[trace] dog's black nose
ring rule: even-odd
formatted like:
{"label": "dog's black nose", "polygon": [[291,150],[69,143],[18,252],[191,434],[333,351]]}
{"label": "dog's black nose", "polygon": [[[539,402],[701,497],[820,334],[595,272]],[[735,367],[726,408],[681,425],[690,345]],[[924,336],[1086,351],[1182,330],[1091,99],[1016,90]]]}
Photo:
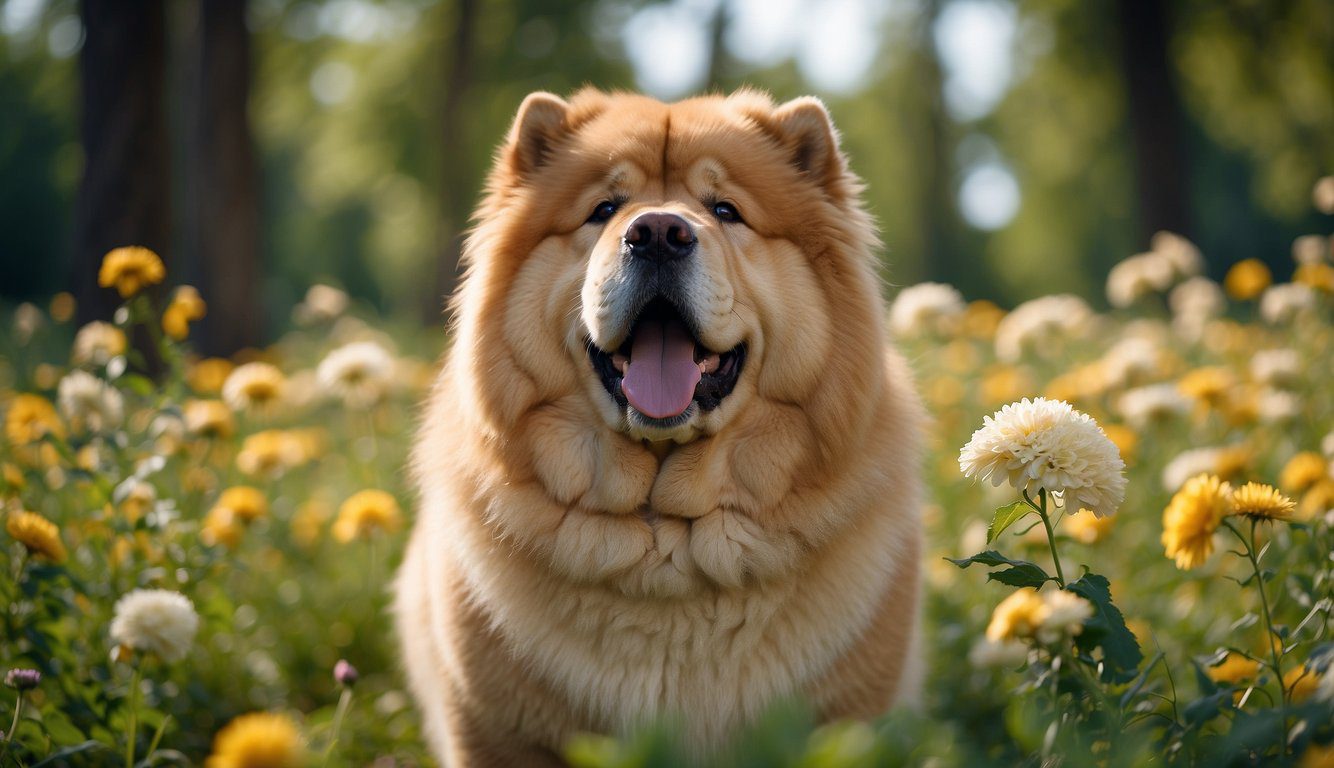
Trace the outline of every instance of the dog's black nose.
{"label": "dog's black nose", "polygon": [[639,215],[629,225],[624,235],[624,241],[632,257],[662,263],[684,258],[692,253],[696,243],[696,239],[688,222],[678,215],[661,212],[651,212]]}

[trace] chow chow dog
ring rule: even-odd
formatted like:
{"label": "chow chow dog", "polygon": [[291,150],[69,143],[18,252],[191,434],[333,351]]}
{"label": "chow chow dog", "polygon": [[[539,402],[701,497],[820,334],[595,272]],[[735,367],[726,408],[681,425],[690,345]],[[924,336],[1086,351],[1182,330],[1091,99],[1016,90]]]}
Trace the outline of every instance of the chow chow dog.
{"label": "chow chow dog", "polygon": [[564,743],[576,732],[619,734],[656,719],[671,719],[692,753],[704,758],[779,699],[801,698],[824,719],[873,717],[913,694],[920,519],[917,438],[922,415],[903,363],[887,346],[874,230],[826,109],[813,97],[780,104],[752,90],[667,104],[643,96],[583,90],[568,100],[538,92],[526,98],[497,157],[465,251],[467,272],[455,297],[453,341],[425,410],[413,462],[421,506],[396,585],[396,619],[408,678],[433,749],[448,766],[559,765]]}

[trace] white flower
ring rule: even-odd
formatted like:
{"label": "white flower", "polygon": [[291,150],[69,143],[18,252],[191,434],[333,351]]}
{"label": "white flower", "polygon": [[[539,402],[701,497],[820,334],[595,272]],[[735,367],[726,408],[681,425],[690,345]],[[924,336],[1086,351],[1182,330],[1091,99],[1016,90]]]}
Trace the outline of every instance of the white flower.
{"label": "white flower", "polygon": [[124,333],[116,327],[106,322],[94,321],[84,326],[76,333],[72,346],[71,358],[77,364],[105,365],[112,358],[125,352],[127,342]]}
{"label": "white flower", "polygon": [[340,289],[325,284],[315,284],[309,288],[304,300],[293,309],[293,318],[298,324],[307,325],[328,321],[338,317],[345,311],[349,303],[349,296]]}
{"label": "white flower", "polygon": [[123,398],[120,392],[101,379],[85,371],[73,370],[60,380],[58,387],[57,400],[62,414],[73,423],[80,424],[93,431],[102,431],[120,425],[123,415]]}
{"label": "white flower", "polygon": [[1260,299],[1259,310],[1262,317],[1267,323],[1278,324],[1289,322],[1300,313],[1313,309],[1316,304],[1316,293],[1310,286],[1299,283],[1286,283],[1271,286],[1265,290]]}
{"label": "white flower", "polygon": [[1093,607],[1087,600],[1075,594],[1062,590],[1051,590],[1043,593],[1043,609],[1040,613],[1036,636],[1039,641],[1048,644],[1053,644],[1068,637],[1073,637],[1082,633],[1083,622],[1093,616]]}
{"label": "white flower", "polygon": [[1116,447],[1092,418],[1074,409],[1066,402],[1037,398],[1007,405],[988,418],[960,452],[959,463],[964,476],[990,480],[996,487],[1005,482],[1032,495],[1042,488],[1053,494],[1062,494],[1065,505],[1071,509],[1088,508],[1099,516],[1112,515],[1123,498],[1126,484],[1123,461]]}
{"label": "white flower", "polygon": [[1143,428],[1149,424],[1164,421],[1191,412],[1192,401],[1178,389],[1175,384],[1165,384],[1155,384],[1128,390],[1115,401],[1116,409],[1125,420],[1137,428]]}
{"label": "white flower", "polygon": [[328,391],[342,398],[347,405],[354,407],[365,407],[373,404],[383,397],[390,385],[394,369],[394,361],[390,353],[377,343],[370,341],[361,341],[345,345],[329,353],[319,364],[316,374],[319,384]]}
{"label": "white flower", "polygon": [[1106,285],[1107,298],[1113,307],[1122,308],[1129,306],[1141,297],[1165,290],[1171,285],[1175,272],[1172,262],[1161,253],[1149,252],[1128,257],[1113,267],[1109,272]]}
{"label": "white flower", "polygon": [[1169,306],[1175,316],[1188,316],[1194,318],[1205,319],[1219,316],[1226,307],[1226,300],[1220,285],[1206,277],[1193,277],[1177,285],[1171,292],[1168,300]]}
{"label": "white flower", "polygon": [[1291,386],[1299,381],[1301,369],[1300,357],[1296,350],[1284,348],[1256,351],[1251,360],[1250,369],[1251,377],[1258,383],[1279,387]]}
{"label": "white flower", "polygon": [[1329,246],[1329,241],[1325,236],[1312,234],[1301,236],[1295,239],[1292,246],[1292,255],[1295,262],[1302,265],[1317,264],[1322,263]]}
{"label": "white flower", "polygon": [[180,593],[159,589],[137,589],[121,597],[116,604],[110,630],[112,641],[136,651],[153,654],[167,662],[179,660],[186,655],[198,629],[199,617],[191,601]]}
{"label": "white flower", "polygon": [[975,642],[968,654],[969,662],[976,668],[1012,668],[1026,661],[1028,656],[1028,648],[1026,644],[1017,640],[1006,640],[994,641],[984,637]]}
{"label": "white flower", "polygon": [[1062,337],[1078,336],[1085,330],[1093,318],[1093,313],[1086,303],[1078,297],[1069,293],[1045,296],[1023,303],[1005,316],[997,326],[995,341],[998,357],[1010,363],[1020,359],[1025,348],[1042,346]]}
{"label": "white flower", "polygon": [[1170,264],[1178,277],[1190,277],[1201,273],[1204,266],[1204,260],[1197,246],[1186,238],[1178,234],[1167,231],[1159,231],[1151,238],[1150,245],[1152,251],[1164,257]]}
{"label": "white flower", "polygon": [[1333,432],[1328,433],[1322,438],[1321,447],[1325,456],[1334,460],[1334,430]]}
{"label": "white flower", "polygon": [[1294,420],[1301,413],[1301,402],[1296,396],[1289,392],[1266,388],[1257,395],[1257,412],[1261,420],[1266,423],[1280,423]]}
{"label": "white flower", "polygon": [[237,367],[228,376],[224,382],[221,393],[224,401],[235,411],[255,410],[261,411],[271,408],[282,399],[286,388],[286,380],[280,370],[271,364],[263,362],[250,362]]}
{"label": "white flower", "polygon": [[930,332],[940,332],[948,330],[948,326],[962,314],[965,308],[963,297],[957,289],[947,284],[927,282],[905,288],[899,292],[890,310],[889,322],[892,332],[897,336],[904,337]]}
{"label": "white flower", "polygon": [[1159,345],[1151,339],[1142,337],[1126,337],[1117,342],[1102,358],[1102,370],[1109,386],[1119,387],[1135,379],[1153,373],[1158,365],[1160,354]]}
{"label": "white flower", "polygon": [[1179,454],[1166,465],[1161,476],[1163,487],[1169,492],[1176,492],[1191,478],[1197,475],[1216,472],[1225,449],[1218,447],[1202,447],[1185,451]]}

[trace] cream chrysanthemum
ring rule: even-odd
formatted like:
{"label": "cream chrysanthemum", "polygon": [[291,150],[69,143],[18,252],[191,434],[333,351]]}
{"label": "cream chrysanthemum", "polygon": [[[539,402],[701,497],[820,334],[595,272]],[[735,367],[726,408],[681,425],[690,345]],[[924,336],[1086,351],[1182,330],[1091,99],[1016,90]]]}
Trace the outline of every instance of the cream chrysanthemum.
{"label": "cream chrysanthemum", "polygon": [[379,401],[388,391],[394,371],[394,361],[392,355],[380,344],[370,341],[362,341],[347,344],[329,353],[318,366],[316,376],[321,387],[340,398],[350,407],[367,407]]}
{"label": "cream chrysanthemum", "polygon": [[127,345],[127,340],[123,331],[107,322],[95,321],[81,327],[74,337],[71,355],[73,362],[77,365],[91,364],[96,365],[105,365],[110,359],[125,352]]}
{"label": "cream chrysanthemum", "polygon": [[950,330],[964,312],[966,305],[960,292],[952,286],[940,283],[926,282],[904,288],[899,292],[890,308],[889,319],[890,328],[896,336],[905,337],[930,332],[942,332]]}
{"label": "cream chrysanthemum", "polygon": [[276,404],[282,396],[286,379],[279,369],[270,364],[262,362],[251,362],[238,367],[230,373],[223,386],[222,391],[223,400],[235,411],[255,410],[262,411]]}
{"label": "cream chrysanthemum", "polygon": [[57,401],[61,412],[76,430],[81,427],[95,432],[117,427],[123,419],[123,398],[120,392],[103,380],[83,370],[73,370],[60,380],[57,392]]}
{"label": "cream chrysanthemum", "polygon": [[988,417],[960,452],[959,464],[964,476],[990,480],[996,487],[1007,481],[1017,489],[1036,494],[1039,488],[1061,496],[1070,509],[1086,508],[1101,516],[1113,514],[1123,498],[1125,489],[1124,462],[1115,446],[1092,418],[1072,408],[1068,403],[1038,398],[1025,400],[1010,404]]}
{"label": "cream chrysanthemum", "polygon": [[191,601],[181,593],[160,589],[137,589],[125,595],[117,601],[110,629],[111,639],[118,645],[132,650],[155,655],[168,663],[184,658],[198,630],[199,618]]}
{"label": "cream chrysanthemum", "polygon": [[1259,520],[1287,520],[1291,518],[1296,506],[1296,502],[1285,496],[1272,486],[1255,482],[1249,482],[1234,491],[1233,496],[1233,513]]}
{"label": "cream chrysanthemum", "polygon": [[1108,274],[1106,285],[1106,291],[1109,303],[1114,307],[1121,308],[1128,307],[1141,297],[1166,290],[1171,284],[1175,276],[1175,271],[1172,261],[1162,254],[1153,251],[1128,257],[1112,267]]}
{"label": "cream chrysanthemum", "polygon": [[1317,296],[1315,290],[1303,283],[1286,283],[1271,286],[1265,290],[1260,299],[1259,311],[1262,318],[1270,324],[1281,324],[1289,322],[1304,312],[1312,311],[1317,306]]}
{"label": "cream chrysanthemum", "polygon": [[1025,349],[1040,347],[1058,339],[1077,336],[1083,332],[1093,319],[1093,313],[1085,301],[1071,294],[1059,294],[1040,297],[1024,303],[1014,309],[1001,320],[996,329],[995,344],[998,357],[1007,362],[1016,362],[1021,358]]}
{"label": "cream chrysanthemum", "polygon": [[1083,631],[1083,623],[1093,615],[1092,605],[1080,596],[1061,590],[1053,590],[1043,593],[1028,589],[1022,589],[1010,595],[995,608],[985,634],[987,641],[998,643],[1026,638],[1035,638],[1042,643],[1053,644],[1065,638],[1077,636]]}
{"label": "cream chrysanthemum", "polygon": [[1166,556],[1174,559],[1178,568],[1188,570],[1200,566],[1213,552],[1213,537],[1224,517],[1232,512],[1232,495],[1231,486],[1214,475],[1202,474],[1189,479],[1173,497],[1164,512],[1162,540]]}

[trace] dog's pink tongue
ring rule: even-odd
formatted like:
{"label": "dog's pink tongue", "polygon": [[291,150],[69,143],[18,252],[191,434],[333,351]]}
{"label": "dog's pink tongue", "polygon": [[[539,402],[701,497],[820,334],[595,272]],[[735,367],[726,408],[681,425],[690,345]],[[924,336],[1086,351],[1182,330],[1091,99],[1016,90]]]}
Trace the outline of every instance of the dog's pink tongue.
{"label": "dog's pink tongue", "polygon": [[680,414],[688,408],[694,396],[695,388],[701,377],[701,371],[694,359],[694,342],[684,325],[676,318],[669,320],[643,319],[633,341],[629,365],[623,380],[623,391],[630,404],[643,414],[652,418],[669,418]]}

